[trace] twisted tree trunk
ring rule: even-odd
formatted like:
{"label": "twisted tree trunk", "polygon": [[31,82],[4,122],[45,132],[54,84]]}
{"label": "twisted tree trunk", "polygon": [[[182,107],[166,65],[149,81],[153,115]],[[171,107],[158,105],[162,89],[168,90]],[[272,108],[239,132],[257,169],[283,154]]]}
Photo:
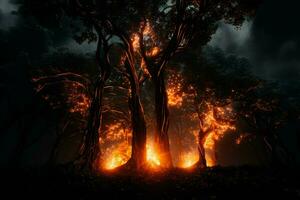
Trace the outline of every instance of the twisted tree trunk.
{"label": "twisted tree trunk", "polygon": [[197,114],[199,121],[199,131],[197,136],[198,138],[198,149],[199,159],[197,163],[196,164],[197,166],[204,167],[206,168],[207,166],[206,153],[204,145],[207,137],[209,133],[212,129],[212,127],[206,130],[204,129],[203,114],[200,110],[199,107],[199,101],[197,91],[194,91],[194,108]]}
{"label": "twisted tree trunk", "polygon": [[154,76],[153,79],[155,90],[155,101],[156,123],[156,131],[154,136],[157,147],[160,154],[160,157],[162,161],[162,166],[167,168],[172,167],[172,161],[169,144],[168,130],[169,126],[169,117],[168,100],[167,93],[164,80],[164,74],[162,71],[159,76]]}
{"label": "twisted tree trunk", "polygon": [[146,124],[144,116],[144,111],[141,103],[140,96],[140,89],[138,77],[135,69],[133,64],[128,62],[127,60],[126,67],[127,73],[129,74],[129,78],[131,90],[130,96],[128,101],[129,107],[131,113],[132,133],[132,150],[131,159],[129,160],[129,164],[136,169],[140,170],[141,169],[146,165]]}
{"label": "twisted tree trunk", "polygon": [[103,93],[105,82],[107,78],[105,74],[97,79],[95,84],[94,93],[89,111],[89,115],[87,125],[84,135],[83,143],[81,147],[80,152],[81,153],[80,157],[76,162],[77,166],[78,164],[81,169],[88,169],[92,171],[96,170],[99,165],[100,152],[99,139],[99,130],[101,126],[102,118],[102,105]]}
{"label": "twisted tree trunk", "polygon": [[198,134],[198,148],[199,156],[199,160],[198,162],[199,166],[207,167],[207,163],[205,153],[204,143],[205,141],[205,134],[204,132],[200,130]]}

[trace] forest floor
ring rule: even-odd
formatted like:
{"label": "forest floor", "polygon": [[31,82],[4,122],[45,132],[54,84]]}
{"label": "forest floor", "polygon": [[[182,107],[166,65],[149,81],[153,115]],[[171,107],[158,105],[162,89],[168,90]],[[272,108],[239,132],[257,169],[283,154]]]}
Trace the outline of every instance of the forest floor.
{"label": "forest floor", "polygon": [[10,170],[2,170],[1,180],[1,196],[8,194],[11,200],[15,196],[22,197],[22,199],[83,199],[227,199],[262,199],[260,198],[268,199],[272,198],[283,199],[300,199],[300,188],[299,173],[298,169],[272,169],[252,167],[218,167],[199,170],[189,170],[175,169],[168,172],[159,173],[137,174],[136,173],[130,174],[104,174],[96,176],[76,175],[63,168],[56,169],[44,169]]}

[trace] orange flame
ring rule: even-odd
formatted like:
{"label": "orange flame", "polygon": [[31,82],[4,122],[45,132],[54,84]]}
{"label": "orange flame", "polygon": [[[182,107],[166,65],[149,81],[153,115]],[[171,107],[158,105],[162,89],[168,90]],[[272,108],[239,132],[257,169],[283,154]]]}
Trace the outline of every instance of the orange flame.
{"label": "orange flame", "polygon": [[184,168],[189,168],[195,164],[199,159],[198,152],[190,152],[183,154],[180,158],[179,167]]}
{"label": "orange flame", "polygon": [[[114,123],[106,127],[106,135],[104,138],[100,138],[100,143],[103,147],[106,143],[111,144],[103,151],[101,159],[101,165],[103,169],[107,170],[111,170],[125,164],[130,159],[131,153],[131,130],[123,128],[121,123]],[[152,169],[158,169],[161,165],[161,160],[159,154],[156,149],[153,140],[147,140],[146,148],[147,152],[147,159],[148,167]]]}
{"label": "orange flame", "polygon": [[156,168],[160,166],[161,164],[161,162],[159,154],[156,150],[155,148],[155,144],[151,141],[149,141],[149,143],[147,139],[147,146],[146,144],[147,154],[147,158],[148,166],[151,168]]}
{"label": "orange flame", "polygon": [[140,38],[138,34],[134,33],[134,35],[133,33],[131,37],[132,45],[132,46],[134,50],[134,52],[137,52],[139,50],[140,46]]}
{"label": "orange flame", "polygon": [[146,52],[146,55],[149,57],[153,57],[159,54],[160,50],[158,47],[153,47],[150,51]]}
{"label": "orange flame", "polygon": [[101,161],[101,165],[104,169],[109,170],[110,170],[125,164],[130,158],[131,154],[131,146],[130,142],[131,138],[131,132],[130,130],[123,127],[121,123],[116,123],[109,125],[106,127],[107,131],[106,130],[106,135],[104,138],[100,138],[100,142],[101,146],[105,146],[104,150],[102,153]]}
{"label": "orange flame", "polygon": [[90,98],[86,95],[82,93],[80,94],[72,95],[68,97],[68,102],[73,102],[73,106],[71,107],[69,111],[72,113],[79,113],[83,115],[87,114],[89,106],[90,106]]}
{"label": "orange flame", "polygon": [[[104,169],[110,170],[120,166],[126,163],[129,159],[131,155],[131,130],[123,128],[121,123],[115,123],[107,127],[107,133],[105,138],[99,140],[102,145],[107,141],[113,144],[103,152],[102,159],[103,163],[102,165]],[[228,133],[228,130],[235,130],[235,126],[230,123],[223,120],[217,120],[221,118],[223,119],[229,116],[232,111],[231,105],[224,107],[214,107],[208,103],[208,110],[205,114],[204,119],[204,124],[203,125],[205,129],[210,130],[205,140],[203,145],[206,152],[206,156],[207,166],[212,166],[216,165],[215,151],[216,149],[216,143]],[[149,139],[151,140],[147,140],[146,148],[147,150],[147,161],[149,169],[158,169],[162,166],[162,162],[160,155],[155,146],[156,146],[153,140]],[[182,168],[188,168],[192,166],[199,160],[199,156],[197,151],[190,151],[183,153],[180,157],[178,166]],[[196,137],[198,131],[193,131],[193,133]]]}
{"label": "orange flame", "polygon": [[112,153],[106,158],[104,166],[104,169],[111,170],[122,165],[127,164],[125,163],[129,160],[131,152],[131,151],[130,147],[129,149],[126,143],[122,143],[118,145],[113,147],[111,150],[107,150]]}
{"label": "orange flame", "polygon": [[247,138],[251,135],[249,133],[245,133],[240,135],[239,136],[235,141],[236,144],[239,145]]}
{"label": "orange flame", "polygon": [[[225,121],[221,122],[217,119],[216,120],[216,115],[219,115],[220,118],[225,118],[232,113],[232,109],[231,105],[229,105],[225,107],[220,107],[214,108],[212,105],[208,104],[208,108],[209,108],[208,112],[205,114],[204,125],[205,126],[207,130],[211,128],[212,129],[209,133],[205,140],[204,145],[205,150],[206,152],[206,156],[207,166],[212,166],[216,165],[215,151],[216,151],[215,146],[217,141],[224,137],[226,133],[230,130],[236,130],[235,126],[230,123]],[[216,114],[213,113],[216,112]]]}
{"label": "orange flame", "polygon": [[[146,56],[151,57],[158,55],[159,51],[160,53],[160,48],[156,46],[154,41],[156,40],[154,31],[153,30],[149,22],[146,22],[144,29],[143,27],[143,31],[140,36],[138,33],[133,33],[131,36],[131,40],[134,51],[135,52],[139,52],[140,46],[140,40],[143,40],[143,42],[147,42],[146,43],[150,41],[152,47],[150,49],[148,45],[144,45],[148,47],[148,50],[144,53],[146,53]],[[141,24],[140,29],[145,25]]]}

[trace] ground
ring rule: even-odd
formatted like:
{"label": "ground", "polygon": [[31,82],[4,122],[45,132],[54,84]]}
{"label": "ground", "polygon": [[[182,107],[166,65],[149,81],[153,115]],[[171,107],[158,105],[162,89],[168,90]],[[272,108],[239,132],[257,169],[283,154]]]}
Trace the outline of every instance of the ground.
{"label": "ground", "polygon": [[300,184],[298,179],[299,173],[297,169],[286,168],[276,169],[251,167],[219,167],[204,169],[185,170],[175,169],[168,172],[143,174],[131,173],[105,174],[94,176],[80,175],[72,173],[64,167],[52,169],[47,168],[18,170],[2,170],[1,188],[4,189],[2,193],[6,193],[11,197],[16,196],[20,196],[24,199],[60,199],[64,198],[71,199],[168,199],[223,199],[227,198],[234,199],[268,199],[272,198],[287,199],[300,199]]}

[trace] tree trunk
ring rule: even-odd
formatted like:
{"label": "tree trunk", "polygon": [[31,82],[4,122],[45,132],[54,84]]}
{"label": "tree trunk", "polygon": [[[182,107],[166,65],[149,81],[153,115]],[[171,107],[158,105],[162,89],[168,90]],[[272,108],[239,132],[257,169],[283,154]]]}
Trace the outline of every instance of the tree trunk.
{"label": "tree trunk", "polygon": [[199,156],[199,160],[198,162],[199,166],[207,167],[207,164],[205,154],[204,141],[205,143],[205,135],[203,134],[206,134],[201,131],[199,131],[198,136],[198,148]]}
{"label": "tree trunk", "polygon": [[168,101],[166,89],[164,79],[164,75],[163,71],[162,71],[159,76],[153,77],[154,84],[155,88],[155,101],[156,123],[156,131],[154,136],[157,147],[160,154],[160,157],[162,161],[162,166],[168,168],[172,166],[172,162],[169,144],[168,130],[169,126],[169,118]]}
{"label": "tree trunk", "polygon": [[199,106],[198,107],[199,103],[198,96],[196,91],[194,91],[194,107],[198,117],[199,121],[199,131],[197,137],[198,135],[198,147],[199,159],[197,163],[195,164],[201,167],[205,167],[206,169],[207,165],[206,154],[204,146],[205,141],[208,135],[211,130],[211,128],[205,131],[203,127],[204,121],[203,123],[203,118],[200,111]]}
{"label": "tree trunk", "polygon": [[141,103],[140,96],[140,89],[138,77],[135,69],[134,66],[127,61],[126,65],[126,69],[129,75],[130,75],[129,78],[131,90],[130,96],[128,101],[129,107],[131,113],[132,133],[132,151],[131,158],[129,162],[132,166],[133,167],[137,169],[141,169],[145,166],[146,162],[146,124],[144,116],[144,111]]}
{"label": "tree trunk", "polygon": [[70,121],[65,121],[70,118],[69,112],[65,117],[62,125],[60,124],[56,126],[56,138],[53,145],[52,150],[51,150],[48,162],[48,165],[53,166],[55,166],[57,161],[57,157],[59,153],[59,147],[63,139],[64,133],[69,124]]}
{"label": "tree trunk", "polygon": [[139,96],[135,94],[133,94],[131,98],[130,96],[129,103],[131,112],[132,128],[132,150],[131,161],[133,165],[136,169],[141,169],[145,166],[146,162],[146,127],[143,108],[142,108]]}
{"label": "tree trunk", "polygon": [[274,134],[270,134],[270,133],[264,137],[264,141],[271,155],[271,163],[270,161],[271,166],[286,166],[294,164],[288,152],[285,147]]}
{"label": "tree trunk", "polygon": [[80,150],[81,152],[80,158],[76,161],[80,168],[83,169],[88,169],[92,171],[97,170],[99,163],[100,150],[99,141],[99,130],[101,126],[102,118],[102,106],[103,92],[106,78],[103,78],[106,76],[102,76],[99,78],[97,78],[94,90],[94,94],[89,111],[89,115],[86,130],[85,130],[83,143]]}

